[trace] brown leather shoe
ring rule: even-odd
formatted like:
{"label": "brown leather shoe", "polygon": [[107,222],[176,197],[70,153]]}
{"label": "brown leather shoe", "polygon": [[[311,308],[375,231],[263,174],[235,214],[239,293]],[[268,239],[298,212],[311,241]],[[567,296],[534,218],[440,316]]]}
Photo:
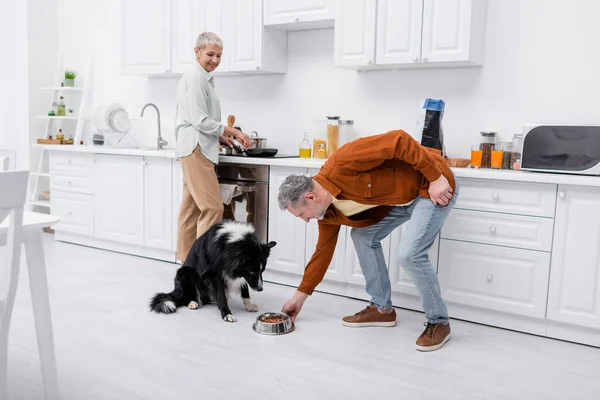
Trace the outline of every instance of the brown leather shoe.
{"label": "brown leather shoe", "polygon": [[391,327],[396,325],[396,314],[394,309],[388,313],[380,313],[375,305],[370,305],[361,311],[351,316],[347,316],[342,319],[342,325],[350,327],[367,327],[371,326],[382,327]]}
{"label": "brown leather shoe", "polygon": [[442,347],[450,338],[450,324],[445,325],[440,323],[434,324],[429,323],[425,323],[426,328],[416,341],[416,349],[420,351],[433,351],[438,349]]}

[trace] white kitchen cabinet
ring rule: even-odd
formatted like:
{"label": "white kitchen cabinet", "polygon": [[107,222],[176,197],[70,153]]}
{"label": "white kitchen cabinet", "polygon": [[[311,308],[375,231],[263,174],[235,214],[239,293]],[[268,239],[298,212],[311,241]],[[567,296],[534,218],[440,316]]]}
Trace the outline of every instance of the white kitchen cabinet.
{"label": "white kitchen cabinet", "polygon": [[231,71],[256,74],[277,73],[285,73],[287,66],[287,32],[263,27],[263,5],[261,0],[234,0],[232,25],[233,31],[230,47],[231,51],[230,67]]}
{"label": "white kitchen cabinet", "polygon": [[[322,280],[325,281],[345,282],[345,261],[346,231],[345,227],[341,227],[339,234],[335,252],[326,274]],[[311,220],[306,227],[306,233],[305,258],[307,264],[314,253],[318,238],[318,224],[316,220]]]}
{"label": "white kitchen cabinet", "polygon": [[176,0],[172,3],[172,27],[171,54],[172,72],[177,73],[183,73],[195,67],[196,61],[194,50],[196,40],[200,33],[207,31],[216,33],[223,40],[224,48],[219,66],[211,75],[218,76],[238,75],[231,72],[230,67],[232,37],[234,30],[231,17],[234,5],[233,0],[212,1],[208,0]]}
{"label": "white kitchen cabinet", "polygon": [[121,31],[121,50],[122,64],[121,73],[126,74],[158,74],[169,73],[171,68],[170,55],[170,31],[171,27],[170,14],[170,0],[122,0]]}
{"label": "white kitchen cabinet", "polygon": [[277,198],[279,187],[286,177],[292,174],[307,174],[307,168],[279,167],[272,166],[270,169],[269,184],[269,197],[268,240],[277,242],[276,246],[272,248],[268,262],[267,269],[303,276],[306,260],[305,255],[306,249],[306,222],[301,219],[296,217],[286,210],[279,210]]}
{"label": "white kitchen cabinet", "polygon": [[52,215],[60,216],[60,221],[53,228],[59,232],[66,232],[80,235],[93,236],[94,232],[94,216],[93,197],[92,195],[62,191],[53,189],[50,201],[51,205]]}
{"label": "white kitchen cabinet", "polygon": [[144,237],[144,245],[153,248],[169,250],[172,246],[172,163],[170,159],[166,158],[155,158],[149,157],[144,159],[144,223],[143,227]]}
{"label": "white kitchen cabinet", "polygon": [[339,2],[339,6],[336,9],[336,26],[334,32],[334,65],[338,67],[348,67],[353,68],[359,65],[365,67],[374,66],[375,62],[376,5],[377,0],[345,0]]}
{"label": "white kitchen cabinet", "polygon": [[421,35],[423,19],[423,0],[378,0],[377,5],[377,30],[376,53],[376,65],[410,65],[419,63],[421,54]]}
{"label": "white kitchen cabinet", "polygon": [[297,30],[330,28],[334,26],[334,10],[337,0],[305,0],[301,1],[293,0],[264,0],[264,26],[292,31]]}
{"label": "white kitchen cabinet", "polygon": [[485,309],[486,312],[495,311],[522,316],[532,317],[543,319],[545,315],[548,279],[551,253],[510,248],[442,239],[440,244],[438,273],[443,297],[449,304],[449,308],[453,316],[485,323],[488,321],[479,321],[470,314],[469,308],[453,307],[458,305],[476,309]]}
{"label": "white kitchen cabinet", "polygon": [[[578,341],[600,346],[600,188],[560,185],[558,189],[552,260],[548,298],[547,319],[558,324],[549,323],[547,332],[549,336]],[[569,330],[568,327],[580,327],[586,329],[585,338],[581,332]]]}
{"label": "white kitchen cabinet", "polygon": [[181,204],[183,192],[183,177],[180,162],[174,158],[173,162],[172,173],[172,206],[172,243],[171,247],[172,251],[177,252],[178,223],[179,215]]}
{"label": "white kitchen cabinet", "polygon": [[144,162],[143,157],[106,155],[96,155],[93,171],[94,177],[94,229],[96,238],[110,241],[138,245],[144,245]]}
{"label": "white kitchen cabinet", "polygon": [[487,1],[479,0],[424,0],[423,17],[421,62],[426,64],[437,63],[460,65],[479,65],[483,63],[485,36],[485,24]]}
{"label": "white kitchen cabinet", "polygon": [[[365,281],[360,264],[354,243],[351,237],[352,228],[348,227],[346,231],[346,244],[345,277],[346,282],[357,285],[359,285],[364,288]],[[389,265],[390,243],[390,234],[386,238],[381,241],[382,250],[386,264],[389,271],[390,263]]]}
{"label": "white kitchen cabinet", "polygon": [[[335,41],[336,66],[364,70],[377,69],[470,66],[481,65],[483,61],[486,25],[487,0],[353,0],[339,5],[337,11]],[[371,55],[371,47],[374,43],[374,61]],[[375,30],[376,34],[371,34],[372,26],[376,26]],[[376,13],[375,20],[372,13]]]}

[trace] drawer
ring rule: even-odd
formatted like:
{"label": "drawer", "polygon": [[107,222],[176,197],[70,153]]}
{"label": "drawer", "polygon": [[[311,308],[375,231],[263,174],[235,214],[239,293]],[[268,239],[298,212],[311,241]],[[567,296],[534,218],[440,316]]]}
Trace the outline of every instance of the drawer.
{"label": "drawer", "polygon": [[50,152],[50,156],[49,167],[50,171],[67,171],[71,174],[84,175],[90,174],[93,163],[94,156],[89,154],[67,153]]}
{"label": "drawer", "polygon": [[57,191],[53,191],[51,195],[51,213],[60,217],[60,222],[55,225],[55,230],[60,231],[67,232],[89,236],[94,236],[93,216],[93,196],[84,194]]}
{"label": "drawer", "polygon": [[557,186],[553,184],[527,183],[520,182],[486,181],[479,179],[459,179],[459,194],[455,208],[534,216],[554,218]]}
{"label": "drawer", "polygon": [[553,227],[554,219],[474,211],[454,209],[448,217],[441,231],[441,238],[518,248],[550,252],[552,247]]}
{"label": "drawer", "polygon": [[50,175],[50,187],[51,191],[62,191],[86,194],[93,194],[93,187],[90,175],[82,176],[84,175],[76,175],[64,173],[53,172]]}
{"label": "drawer", "polygon": [[508,248],[442,239],[440,245],[438,272],[443,298],[450,303],[456,303],[483,309],[540,318],[545,318],[550,260],[550,253]]}

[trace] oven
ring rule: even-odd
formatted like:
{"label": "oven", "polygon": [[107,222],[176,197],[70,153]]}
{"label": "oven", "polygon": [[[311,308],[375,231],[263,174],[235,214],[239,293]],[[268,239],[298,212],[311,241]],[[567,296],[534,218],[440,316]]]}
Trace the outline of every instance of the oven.
{"label": "oven", "polygon": [[269,166],[261,165],[253,165],[233,163],[221,163],[217,165],[216,170],[222,198],[224,198],[224,208],[223,219],[233,220],[243,222],[251,223],[254,227],[259,238],[263,243],[267,243],[267,227],[269,187],[268,183],[269,177]]}

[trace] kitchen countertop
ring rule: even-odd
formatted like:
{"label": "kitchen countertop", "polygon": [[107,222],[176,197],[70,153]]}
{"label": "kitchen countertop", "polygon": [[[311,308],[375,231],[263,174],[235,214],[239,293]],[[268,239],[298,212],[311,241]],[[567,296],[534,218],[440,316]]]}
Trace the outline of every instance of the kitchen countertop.
{"label": "kitchen countertop", "polygon": [[[575,185],[600,187],[600,176],[586,176],[580,175],[504,170],[461,168],[451,168],[458,178],[468,178],[507,181]],[[48,145],[33,144],[34,147],[42,147],[52,151],[75,152],[155,157],[175,158],[175,149],[169,148],[160,150],[156,149],[139,149],[113,148],[101,146]],[[240,156],[222,156],[218,157],[220,163],[240,163],[254,165],[282,166],[304,168],[320,168],[326,160],[309,158],[259,158]]]}

